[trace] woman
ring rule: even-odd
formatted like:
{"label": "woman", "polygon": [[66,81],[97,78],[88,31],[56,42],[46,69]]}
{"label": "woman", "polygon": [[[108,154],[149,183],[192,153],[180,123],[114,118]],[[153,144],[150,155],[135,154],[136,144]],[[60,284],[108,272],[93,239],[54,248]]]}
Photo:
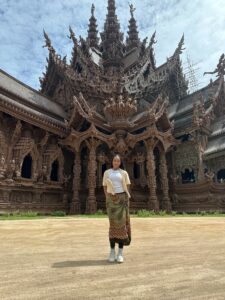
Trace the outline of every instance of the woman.
{"label": "woman", "polygon": [[[121,169],[121,157],[118,155],[114,155],[112,162],[112,168],[105,171],[103,178],[103,185],[106,198],[106,207],[110,225],[109,230],[109,236],[110,248],[111,248],[108,260],[112,262],[116,261],[120,263],[124,262],[123,253],[123,245],[129,245],[131,241],[131,232],[129,210],[129,200],[130,196],[129,187],[131,183],[127,171]],[[117,257],[115,251],[115,244],[118,243],[119,247]]]}

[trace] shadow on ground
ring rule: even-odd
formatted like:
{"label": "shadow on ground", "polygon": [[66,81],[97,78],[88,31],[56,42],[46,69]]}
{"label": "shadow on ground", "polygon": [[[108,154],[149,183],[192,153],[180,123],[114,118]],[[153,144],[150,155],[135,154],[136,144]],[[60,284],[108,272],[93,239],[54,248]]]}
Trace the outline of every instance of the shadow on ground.
{"label": "shadow on ground", "polygon": [[52,266],[52,268],[63,268],[76,267],[80,267],[85,266],[83,267],[92,266],[108,265],[112,265],[106,260],[80,260],[76,261],[66,261],[54,263]]}

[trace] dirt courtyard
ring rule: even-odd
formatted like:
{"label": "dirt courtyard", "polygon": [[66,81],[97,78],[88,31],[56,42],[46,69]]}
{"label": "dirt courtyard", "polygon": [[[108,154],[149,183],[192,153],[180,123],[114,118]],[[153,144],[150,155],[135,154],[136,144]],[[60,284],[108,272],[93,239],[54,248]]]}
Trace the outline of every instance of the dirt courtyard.
{"label": "dirt courtyard", "polygon": [[108,238],[108,218],[63,218],[11,221],[0,221],[0,299],[26,300],[39,299],[176,299],[225,299],[225,219],[217,217],[175,217],[173,218],[131,218],[132,241],[130,246],[126,246],[124,250],[125,263],[121,264],[115,263],[108,263],[106,259],[109,253]]}

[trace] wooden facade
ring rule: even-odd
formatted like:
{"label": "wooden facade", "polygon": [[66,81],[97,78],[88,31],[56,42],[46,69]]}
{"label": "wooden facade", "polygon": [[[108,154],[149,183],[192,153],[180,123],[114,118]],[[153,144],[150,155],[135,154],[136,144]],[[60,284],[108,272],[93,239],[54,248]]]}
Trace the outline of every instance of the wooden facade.
{"label": "wooden facade", "polygon": [[138,34],[133,5],[129,5],[131,16],[129,23],[128,35],[125,42],[116,13],[115,0],[108,0],[108,10],[103,32],[98,33],[94,5],[92,5],[87,38],[77,38],[71,27],[69,31],[73,49],[71,62],[57,54],[47,34],[44,32],[45,40],[49,53],[46,70],[40,80],[41,86],[40,91],[36,91],[8,75],[5,71],[0,71],[0,212],[32,210],[47,212],[60,209],[72,214],[85,213],[94,213],[99,209],[105,209],[105,202],[102,184],[102,177],[105,170],[110,167],[112,157],[116,152],[122,156],[123,166],[129,173],[132,184],[131,210],[135,211],[139,209],[194,212],[195,211],[225,211],[225,109],[224,78],[225,60],[222,54],[216,69],[212,73],[217,74],[217,79],[204,88],[192,94],[188,94],[188,83],[183,73],[180,56],[183,50],[184,40],[183,36],[174,52],[162,66],[156,66],[154,47],[156,40],[154,32],[148,44],[147,38],[141,41]]}

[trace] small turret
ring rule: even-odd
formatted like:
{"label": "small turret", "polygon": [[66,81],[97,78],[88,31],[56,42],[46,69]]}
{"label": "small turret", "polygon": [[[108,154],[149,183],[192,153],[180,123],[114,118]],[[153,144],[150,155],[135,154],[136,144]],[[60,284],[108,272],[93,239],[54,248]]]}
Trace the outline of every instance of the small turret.
{"label": "small turret", "polygon": [[128,32],[128,36],[126,42],[126,48],[128,51],[134,48],[139,46],[140,45],[140,41],[137,28],[136,19],[134,17],[134,11],[136,10],[133,5],[134,4],[130,4],[130,7],[131,19],[130,19],[128,28],[129,28]]}
{"label": "small turret", "polygon": [[98,48],[99,46],[98,29],[97,31],[98,24],[97,26],[97,21],[94,15],[95,9],[94,3],[93,5],[92,3],[91,14],[91,18],[89,20],[89,25],[87,41],[90,47]]}

